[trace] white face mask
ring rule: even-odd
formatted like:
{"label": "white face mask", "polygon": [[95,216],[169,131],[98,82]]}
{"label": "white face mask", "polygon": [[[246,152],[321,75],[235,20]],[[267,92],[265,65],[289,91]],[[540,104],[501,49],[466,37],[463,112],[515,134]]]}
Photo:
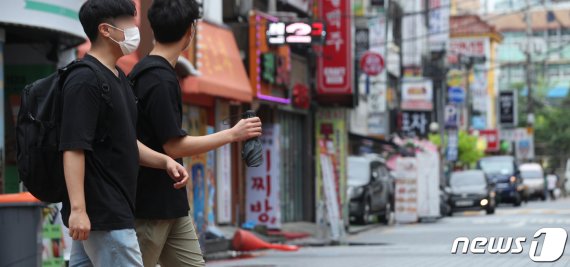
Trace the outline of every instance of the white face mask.
{"label": "white face mask", "polygon": [[133,27],[125,29],[120,29],[111,25],[108,25],[111,27],[118,30],[123,32],[124,34],[124,41],[117,41],[111,37],[108,37],[112,40],[117,43],[120,47],[124,55],[127,55],[132,53],[136,51],[137,50],[140,43],[140,33],[138,27]]}

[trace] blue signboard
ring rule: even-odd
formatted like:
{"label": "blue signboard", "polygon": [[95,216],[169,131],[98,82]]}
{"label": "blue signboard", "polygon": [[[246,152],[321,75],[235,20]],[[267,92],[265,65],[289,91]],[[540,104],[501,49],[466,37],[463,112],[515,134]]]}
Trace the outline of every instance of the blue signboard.
{"label": "blue signboard", "polygon": [[450,87],[448,90],[448,98],[450,103],[461,104],[465,101],[466,95],[465,91],[463,88],[459,87]]}
{"label": "blue signboard", "polygon": [[457,161],[458,159],[458,138],[458,131],[456,130],[449,130],[448,133],[448,145],[446,151],[446,155],[447,161],[452,162]]}

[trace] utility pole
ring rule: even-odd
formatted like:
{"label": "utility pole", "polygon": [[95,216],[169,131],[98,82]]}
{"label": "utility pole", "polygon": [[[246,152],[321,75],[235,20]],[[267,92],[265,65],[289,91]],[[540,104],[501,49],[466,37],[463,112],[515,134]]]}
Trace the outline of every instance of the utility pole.
{"label": "utility pole", "polygon": [[268,7],[268,9],[269,13],[273,13],[277,11],[277,0],[269,0]]}
{"label": "utility pole", "polygon": [[460,62],[464,67],[465,78],[466,86],[465,91],[466,89],[466,98],[465,102],[466,106],[466,130],[468,131],[470,130],[473,110],[472,91],[470,87],[470,76],[473,68],[474,62],[474,58],[468,55],[460,55]]}
{"label": "utility pole", "polygon": [[532,24],[530,2],[529,0],[526,0],[525,23],[526,21],[526,37],[527,41],[526,50],[526,73],[527,95],[527,121],[528,127],[533,127],[534,121],[534,102],[532,97],[533,93],[532,87],[533,79],[532,48]]}

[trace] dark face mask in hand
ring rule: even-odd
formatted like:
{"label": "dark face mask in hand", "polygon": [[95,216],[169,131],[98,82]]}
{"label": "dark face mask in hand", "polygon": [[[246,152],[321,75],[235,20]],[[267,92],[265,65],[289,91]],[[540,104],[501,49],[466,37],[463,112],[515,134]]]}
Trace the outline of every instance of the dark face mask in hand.
{"label": "dark face mask in hand", "polygon": [[[257,138],[253,138],[246,141],[243,148],[242,153],[242,158],[245,162],[248,167],[258,167],[262,164],[263,160],[263,147],[261,141]],[[249,111],[245,112],[242,116],[243,119],[251,118],[256,117],[255,111]]]}

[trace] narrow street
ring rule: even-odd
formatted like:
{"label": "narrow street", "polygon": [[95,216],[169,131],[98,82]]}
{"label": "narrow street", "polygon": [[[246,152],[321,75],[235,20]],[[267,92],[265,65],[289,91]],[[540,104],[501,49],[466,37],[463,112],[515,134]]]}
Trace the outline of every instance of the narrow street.
{"label": "narrow street", "polygon": [[[458,213],[432,223],[423,223],[411,225],[380,226],[368,231],[348,237],[349,246],[319,247],[309,247],[293,253],[269,251],[261,252],[252,258],[214,262],[209,262],[207,266],[243,267],[248,266],[308,266],[312,267],[323,266],[421,266],[570,266],[570,251],[567,243],[564,255],[557,262],[541,264],[533,262],[528,255],[534,233],[541,228],[563,228],[570,231],[570,199],[541,202],[535,201],[521,207],[501,206],[495,215],[486,215],[482,212],[472,212]],[[450,253],[454,239],[463,236],[472,239],[476,237],[527,237],[521,254],[493,254],[475,255],[471,253],[454,255]]]}

